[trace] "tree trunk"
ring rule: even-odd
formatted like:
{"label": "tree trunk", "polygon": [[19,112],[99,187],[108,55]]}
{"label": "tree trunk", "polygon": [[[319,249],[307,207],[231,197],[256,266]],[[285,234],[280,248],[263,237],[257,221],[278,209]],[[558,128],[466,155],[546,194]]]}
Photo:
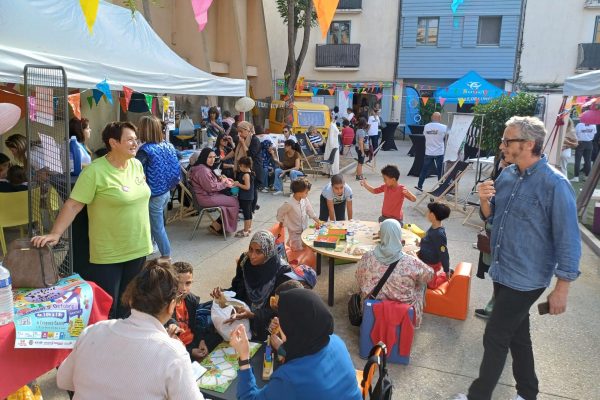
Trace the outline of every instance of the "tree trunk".
{"label": "tree trunk", "polygon": [[310,38],[311,28],[311,23],[313,7],[313,2],[309,0],[308,5],[305,14],[304,29],[303,36],[303,40],[300,52],[297,60],[296,61],[296,71],[299,73],[307,52]]}
{"label": "tree trunk", "polygon": [[294,87],[296,82],[297,76],[295,57],[295,44],[296,40],[295,17],[295,0],[288,0],[288,55],[285,78],[285,83],[290,100],[293,101],[294,93]]}
{"label": "tree trunk", "polygon": [[142,0],[142,3],[144,16],[148,24],[152,27],[152,23],[151,16],[149,0]]}

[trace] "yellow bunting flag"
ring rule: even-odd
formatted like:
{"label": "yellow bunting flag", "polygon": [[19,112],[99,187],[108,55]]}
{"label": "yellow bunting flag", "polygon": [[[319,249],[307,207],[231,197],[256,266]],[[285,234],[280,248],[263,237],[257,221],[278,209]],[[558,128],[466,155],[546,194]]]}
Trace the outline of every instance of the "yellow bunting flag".
{"label": "yellow bunting flag", "polygon": [[465,99],[463,98],[458,98],[458,103],[460,107],[462,107],[465,101]]}
{"label": "yellow bunting flag", "polygon": [[76,118],[81,119],[80,97],[80,93],[76,93],[68,96],[68,102],[70,105]]}
{"label": "yellow bunting flag", "polygon": [[321,30],[323,39],[326,37],[331,23],[338,6],[339,0],[313,0],[314,6],[316,11],[317,17]]}
{"label": "yellow bunting flag", "polygon": [[393,97],[394,101],[398,101],[399,97],[399,95],[393,95]]}
{"label": "yellow bunting flag", "polygon": [[90,34],[94,33],[93,32],[93,28],[96,18],[99,4],[99,0],[80,0],[80,5],[85,18],[88,29]]}
{"label": "yellow bunting flag", "polygon": [[169,108],[170,98],[166,96],[163,96],[162,98],[163,106],[163,110],[167,110]]}

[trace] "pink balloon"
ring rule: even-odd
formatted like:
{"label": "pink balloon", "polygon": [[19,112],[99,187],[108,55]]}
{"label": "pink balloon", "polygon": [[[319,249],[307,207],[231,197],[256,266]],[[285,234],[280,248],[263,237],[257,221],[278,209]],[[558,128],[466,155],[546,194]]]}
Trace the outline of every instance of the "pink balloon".
{"label": "pink balloon", "polygon": [[19,107],[13,104],[9,103],[0,103],[0,135],[5,133],[16,125],[20,119],[21,111]]}
{"label": "pink balloon", "polygon": [[584,112],[580,115],[580,122],[582,122],[585,124],[591,125],[600,124],[600,110],[591,109]]}

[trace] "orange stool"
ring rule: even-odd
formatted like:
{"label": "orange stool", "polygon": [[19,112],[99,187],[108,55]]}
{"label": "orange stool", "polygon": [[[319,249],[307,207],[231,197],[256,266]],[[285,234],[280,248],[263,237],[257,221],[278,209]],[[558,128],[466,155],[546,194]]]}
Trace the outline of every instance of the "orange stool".
{"label": "orange stool", "polygon": [[454,273],[448,282],[441,284],[437,289],[426,289],[424,312],[440,316],[461,320],[465,320],[467,315],[469,305],[470,293],[471,271],[472,267],[472,263],[461,262],[455,268]]}
{"label": "orange stool", "polygon": [[[316,268],[316,256],[314,251],[307,247],[306,247],[301,251],[292,251],[287,244],[285,246],[286,250],[286,254],[289,262],[296,260],[298,264],[303,264],[309,266],[314,269]],[[277,244],[281,243],[285,243],[285,228],[280,226],[278,222],[268,230],[275,236]]]}

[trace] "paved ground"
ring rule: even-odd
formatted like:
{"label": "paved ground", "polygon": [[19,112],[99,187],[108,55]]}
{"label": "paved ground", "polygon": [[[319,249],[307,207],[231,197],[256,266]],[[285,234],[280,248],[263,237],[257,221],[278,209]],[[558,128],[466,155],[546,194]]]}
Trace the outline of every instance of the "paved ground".
{"label": "paved ground", "polygon": [[[596,318],[600,310],[600,261],[585,245],[581,264],[582,276],[571,288],[568,313],[555,317],[532,314],[532,332],[537,370],[541,388],[540,400],[569,399],[600,399],[600,386],[596,381],[600,363],[598,348],[600,341],[600,323]],[[457,392],[464,392],[476,375],[482,355],[482,338],[485,322],[473,316],[473,310],[485,304],[491,293],[491,282],[473,277],[470,309],[467,321],[457,321],[425,314],[421,328],[416,333],[409,366],[390,365],[390,372],[395,384],[395,399],[447,399]],[[208,234],[204,223],[193,242],[189,238],[195,218],[169,225],[168,229],[174,250],[173,259],[191,261],[195,267],[194,292],[207,300],[208,293],[215,286],[228,286],[235,270],[234,260],[247,247],[249,239],[223,239]],[[356,366],[360,368],[365,364],[358,356],[358,329],[350,325],[347,319],[346,303],[349,295],[357,289],[354,278],[355,264],[336,266],[336,303],[332,310],[335,317],[335,332],[344,339]],[[452,265],[462,261],[477,263],[478,252],[471,247],[476,238],[477,229],[462,225],[463,214],[455,211],[446,224]],[[355,219],[374,220],[379,216],[382,199],[363,190],[354,179],[353,170],[345,174],[354,192]],[[405,176],[414,160],[406,156],[410,141],[397,141],[399,151],[382,152],[378,158],[379,169],[389,162],[399,165],[402,173],[400,182],[412,189],[418,178]],[[268,195],[261,195],[260,201],[261,209],[256,213],[253,230],[270,227],[275,222],[275,211],[284,199]],[[512,376],[509,357],[504,373],[494,394],[494,399],[511,399],[516,393]],[[45,399],[67,399],[66,395],[55,388],[53,372],[41,378]],[[426,219],[408,203],[405,207],[405,222],[413,222],[426,229]],[[474,183],[474,172],[469,170],[459,191],[459,197],[463,197]],[[316,207],[321,187],[326,184],[326,179],[322,177],[313,182],[314,190],[309,197]],[[326,300],[327,278],[326,263],[316,289]],[[365,168],[364,173],[372,184],[382,182],[379,173]],[[425,188],[433,184],[433,178],[426,181]]]}

